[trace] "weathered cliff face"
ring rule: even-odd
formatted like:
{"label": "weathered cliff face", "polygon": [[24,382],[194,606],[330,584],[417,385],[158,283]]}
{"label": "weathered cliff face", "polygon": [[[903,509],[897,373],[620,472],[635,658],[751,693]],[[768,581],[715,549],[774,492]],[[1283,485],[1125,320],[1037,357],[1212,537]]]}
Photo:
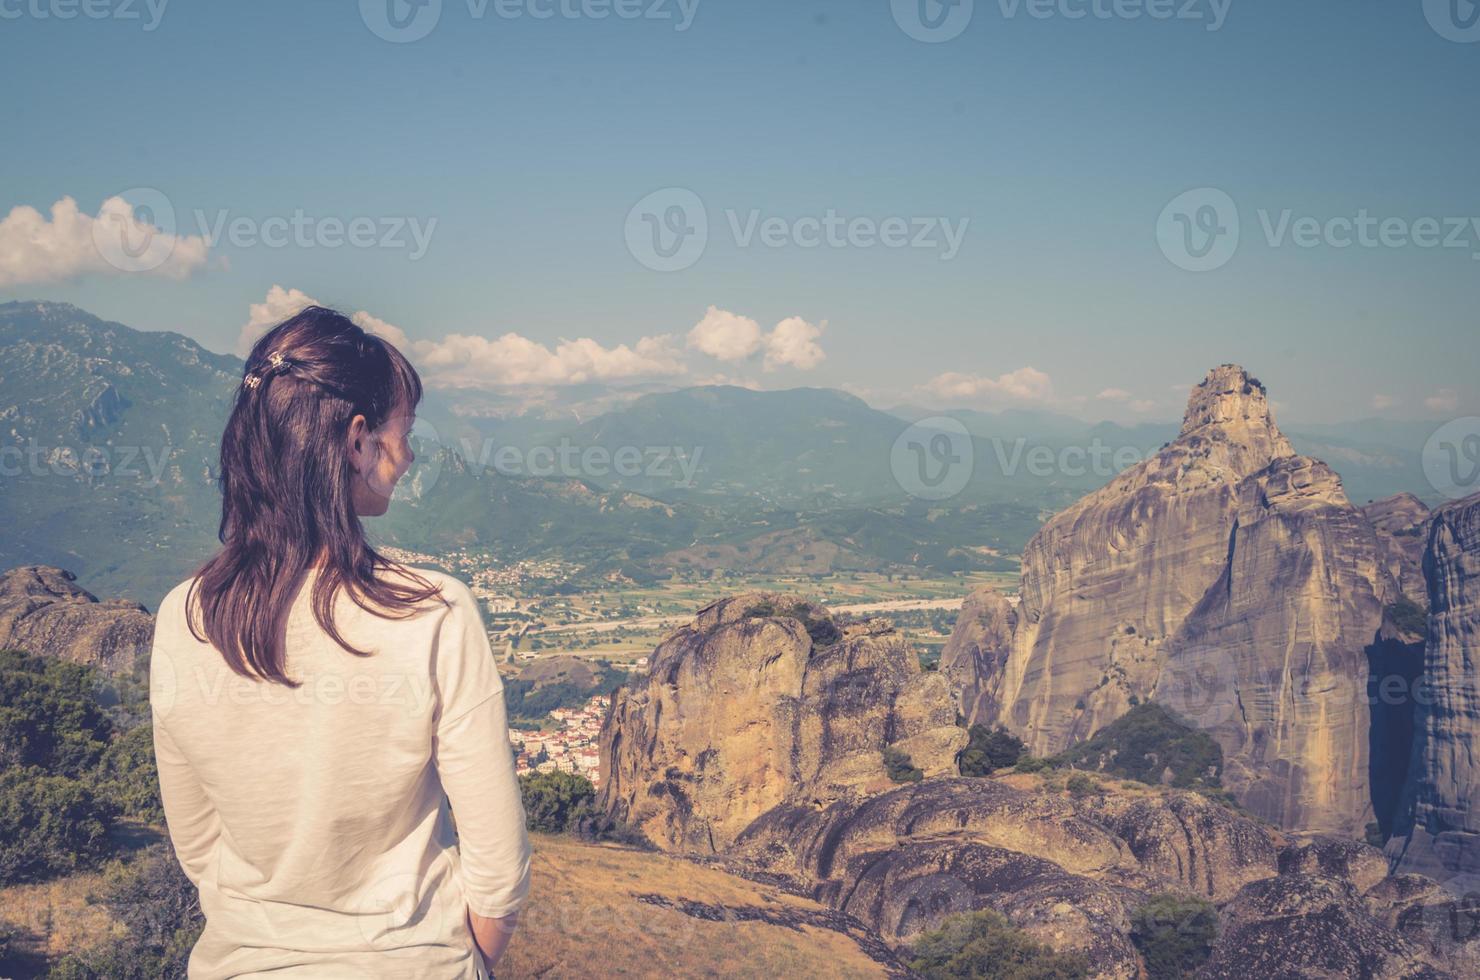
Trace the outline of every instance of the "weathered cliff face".
{"label": "weathered cliff face", "polygon": [[63,569],[45,566],[24,566],[0,573],[0,649],[18,649],[30,653],[96,666],[112,673],[126,674],[147,660],[153,632],[153,618],[142,605],[124,600],[100,600],[74,584],[75,576]]}
{"label": "weathered cliff face", "polygon": [[949,681],[958,711],[965,717],[984,697],[983,685],[1001,674],[1010,651],[1017,626],[1017,614],[1011,602],[991,587],[983,586],[972,591],[964,600],[951,635],[941,652],[940,669]]}
{"label": "weathered cliff face", "polygon": [[1179,438],[1048,522],[1027,547],[1011,645],[983,654],[971,631],[998,642],[1002,634],[992,602],[979,603],[984,615],[964,614],[942,670],[958,685],[964,712],[972,723],[1005,724],[1040,755],[1055,753],[1093,734],[1141,700],[1156,698],[1217,737],[1225,752],[1228,784],[1255,813],[1287,827],[1359,835],[1373,815],[1368,784],[1370,718],[1365,690],[1369,651],[1382,625],[1382,609],[1398,588],[1379,558],[1378,533],[1347,499],[1335,474],[1319,461],[1297,456],[1272,419],[1263,385],[1236,366],[1217,367],[1192,392]]}
{"label": "weathered cliff face", "polygon": [[1422,560],[1427,538],[1430,509],[1412,493],[1401,493],[1370,503],[1362,508],[1363,515],[1378,532],[1381,559],[1392,579],[1397,582],[1403,594],[1420,605],[1427,606],[1427,589],[1422,569]]}
{"label": "weathered cliff face", "polygon": [[1418,699],[1414,747],[1397,834],[1389,844],[1389,853],[1399,870],[1427,874],[1442,881],[1457,881],[1470,891],[1480,891],[1480,523],[1480,494],[1436,510],[1432,522],[1424,564],[1429,587],[1430,624],[1421,688],[1428,696]]}
{"label": "weathered cliff face", "polygon": [[1376,536],[1359,512],[1346,503],[1338,478],[1325,464],[1295,456],[1279,459],[1239,485],[1223,571],[1165,646],[1166,657],[1154,696],[1219,740],[1225,754],[1224,783],[1249,809],[1281,826],[1359,836],[1372,815],[1368,760],[1371,719],[1367,698],[1368,647],[1374,642],[1382,621]]}
{"label": "weathered cliff face", "polygon": [[915,654],[886,622],[836,626],[824,608],[780,596],[746,595],[714,603],[656,649],[646,678],[618,692],[601,736],[602,804],[608,814],[639,829],[665,849],[706,853],[722,850],[757,816],[786,801],[823,805],[855,793],[890,787],[882,752],[887,745],[897,747],[928,775],[954,771],[954,759],[967,737],[955,724],[947,680],[939,674],[922,672]]}

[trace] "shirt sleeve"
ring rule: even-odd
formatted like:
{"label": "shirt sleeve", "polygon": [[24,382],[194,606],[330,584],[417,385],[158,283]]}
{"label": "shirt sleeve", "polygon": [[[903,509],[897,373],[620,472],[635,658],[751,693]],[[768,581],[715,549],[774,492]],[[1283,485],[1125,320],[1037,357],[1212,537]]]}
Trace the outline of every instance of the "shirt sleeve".
{"label": "shirt sleeve", "polygon": [[440,700],[434,751],[435,766],[454,815],[459,841],[462,879],[468,907],[475,915],[500,918],[516,912],[527,900],[530,872],[530,848],[509,736],[502,684],[475,599],[464,585],[444,587],[444,594],[451,604],[439,631],[435,661]]}
{"label": "shirt sleeve", "polygon": [[220,837],[219,817],[194,770],[168,730],[164,718],[172,705],[176,672],[167,646],[170,627],[166,611],[162,605],[157,622],[151,653],[151,714],[154,748],[162,802],[170,838],[178,859],[188,879],[198,887],[210,864]]}

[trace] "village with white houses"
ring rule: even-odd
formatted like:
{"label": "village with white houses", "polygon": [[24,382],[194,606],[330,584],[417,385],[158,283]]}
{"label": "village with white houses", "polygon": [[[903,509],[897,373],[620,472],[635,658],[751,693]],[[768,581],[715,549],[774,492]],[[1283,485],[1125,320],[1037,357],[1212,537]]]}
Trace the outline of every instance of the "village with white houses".
{"label": "village with white houses", "polygon": [[578,708],[557,708],[550,712],[551,722],[562,727],[548,731],[513,731],[511,737],[516,757],[516,772],[520,775],[535,772],[562,771],[583,776],[599,787],[600,781],[598,742],[602,723],[609,705],[609,697],[599,694]]}

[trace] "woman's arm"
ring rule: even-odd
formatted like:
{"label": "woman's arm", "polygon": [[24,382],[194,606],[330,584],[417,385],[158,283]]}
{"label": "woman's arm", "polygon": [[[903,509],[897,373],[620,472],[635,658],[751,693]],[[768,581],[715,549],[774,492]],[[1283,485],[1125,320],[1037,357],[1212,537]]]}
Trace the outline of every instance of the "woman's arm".
{"label": "woman's arm", "polygon": [[178,859],[188,879],[198,887],[209,865],[220,835],[219,817],[191,767],[156,713],[153,722],[153,736],[162,802],[170,838]]}
{"label": "woman's arm", "polygon": [[470,930],[489,970],[492,971],[498,960],[502,956],[517,925],[517,913],[501,918],[490,918],[477,915],[470,911],[468,915]]}
{"label": "woman's arm", "polygon": [[485,957],[496,959],[508,942],[517,913],[529,894],[530,849],[509,736],[502,684],[472,593],[460,586],[445,590],[452,605],[439,633],[436,670],[441,701],[433,758],[456,823],[462,880],[471,926]]}

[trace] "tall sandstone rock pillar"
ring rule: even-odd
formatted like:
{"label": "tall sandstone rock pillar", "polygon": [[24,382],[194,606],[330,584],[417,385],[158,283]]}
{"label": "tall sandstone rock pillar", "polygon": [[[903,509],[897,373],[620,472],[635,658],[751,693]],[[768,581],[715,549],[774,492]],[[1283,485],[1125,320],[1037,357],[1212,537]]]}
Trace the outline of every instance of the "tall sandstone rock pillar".
{"label": "tall sandstone rock pillar", "polygon": [[1224,364],[1192,390],[1179,438],[1046,523],[1025,549],[1019,603],[1009,632],[1001,603],[978,596],[957,625],[963,638],[946,649],[942,665],[970,722],[1007,726],[1040,755],[1054,754],[1093,734],[1143,700],[1156,699],[1217,738],[1226,753],[1225,782],[1252,811],[1287,828],[1360,835],[1373,816],[1369,783],[1368,655],[1382,628],[1384,605],[1398,594],[1373,526],[1348,500],[1335,473],[1319,461],[1297,455],[1273,420],[1264,386],[1240,367]]}
{"label": "tall sandstone rock pillar", "polygon": [[1475,891],[1480,878],[1480,497],[1480,493],[1434,512],[1424,563],[1429,592],[1430,614],[1428,640],[1415,727],[1416,735],[1399,831],[1389,842],[1388,853],[1398,871],[1422,873],[1446,882],[1459,882],[1461,890]]}

